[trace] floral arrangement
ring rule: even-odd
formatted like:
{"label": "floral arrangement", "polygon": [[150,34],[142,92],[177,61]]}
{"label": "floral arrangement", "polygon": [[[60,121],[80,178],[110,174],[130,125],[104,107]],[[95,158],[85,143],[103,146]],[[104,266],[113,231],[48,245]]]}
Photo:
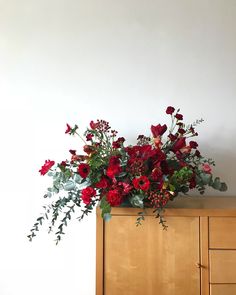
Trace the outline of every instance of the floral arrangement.
{"label": "floral arrangement", "polygon": [[125,206],[142,208],[137,218],[137,225],[141,224],[145,214],[145,208],[152,207],[162,226],[166,227],[162,213],[167,203],[175,198],[180,194],[187,194],[189,190],[196,189],[203,195],[207,185],[221,191],[227,191],[227,185],[220,181],[219,177],[214,178],[212,174],[212,168],[215,164],[213,160],[203,157],[199,151],[197,142],[190,139],[198,135],[194,128],[204,120],[198,120],[187,126],[183,121],[183,115],[173,107],[168,106],[165,113],[171,118],[171,125],[168,129],[166,124],[151,125],[151,136],[138,135],[136,145],[125,145],[125,138],[117,136],[117,131],[111,129],[109,123],[103,120],[92,121],[82,137],[78,132],[78,126],[71,127],[68,123],[65,134],[78,136],[84,143],[82,155],[77,153],[76,150],[69,150],[70,158],[57,164],[51,160],[46,160],[39,172],[52,178],[52,186],[48,188],[44,197],[49,199],[49,204],[44,206],[45,211],[34,224],[28,237],[31,241],[42,224],[44,220],[48,219],[50,223],[49,228],[49,233],[56,227],[56,242],[60,241],[68,221],[75,210],[79,208],[78,220],[82,220],[87,215],[98,205],[101,209],[101,215],[106,221],[111,218],[111,210],[113,206]]}

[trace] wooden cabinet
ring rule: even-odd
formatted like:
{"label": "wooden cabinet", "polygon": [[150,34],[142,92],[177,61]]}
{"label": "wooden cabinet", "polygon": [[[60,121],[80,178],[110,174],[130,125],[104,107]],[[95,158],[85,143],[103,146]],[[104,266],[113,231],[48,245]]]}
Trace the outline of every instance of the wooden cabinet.
{"label": "wooden cabinet", "polygon": [[136,227],[135,222],[140,209],[128,208],[113,208],[111,221],[105,222],[101,219],[99,209],[97,213],[97,274],[96,295],[157,295],[232,295],[236,293],[236,209],[202,208],[172,208],[166,209],[165,213],[168,229],[164,230],[153,216],[152,209],[148,210],[143,225]]}

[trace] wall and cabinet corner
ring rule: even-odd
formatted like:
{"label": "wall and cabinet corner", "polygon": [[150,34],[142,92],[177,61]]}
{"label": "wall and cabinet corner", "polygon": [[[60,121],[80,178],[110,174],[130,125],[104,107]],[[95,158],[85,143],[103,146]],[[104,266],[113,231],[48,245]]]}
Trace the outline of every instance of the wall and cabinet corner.
{"label": "wall and cabinet corner", "polygon": [[[169,208],[164,212],[168,227],[166,231],[162,229],[157,220],[153,216],[152,209],[148,209],[146,218],[141,226],[136,227],[135,222],[140,209],[128,208],[112,208],[112,220],[106,223],[101,219],[99,208],[97,212],[97,262],[96,285],[96,295],[144,295],[181,295],[185,294],[192,295],[236,295],[236,203],[234,199],[219,208],[221,202],[218,198],[218,203],[212,198],[209,207],[206,203],[204,208]],[[200,207],[204,207],[201,203]]]}

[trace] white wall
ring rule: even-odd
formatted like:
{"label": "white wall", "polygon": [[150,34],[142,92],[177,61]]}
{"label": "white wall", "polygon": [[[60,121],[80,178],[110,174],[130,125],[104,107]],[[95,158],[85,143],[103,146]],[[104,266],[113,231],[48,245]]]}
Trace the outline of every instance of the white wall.
{"label": "white wall", "polygon": [[[100,118],[108,120],[130,143],[134,142],[136,135],[142,133],[149,134],[149,125],[169,122],[164,112],[167,105],[179,106],[189,123],[201,117],[206,121],[198,128],[200,148],[203,154],[216,160],[215,174],[220,176],[228,183],[229,189],[225,195],[236,196],[235,176],[236,156],[236,118],[235,114],[236,80],[236,0],[144,0],[37,0],[0,0],[0,88],[1,158],[0,269],[0,294],[49,295],[54,294],[95,295],[95,216],[80,224],[73,222],[67,230],[67,235],[57,248],[45,228],[32,244],[25,237],[43,205],[43,194],[48,182],[47,178],[39,176],[38,171],[45,159],[62,160],[68,156],[68,149],[80,147],[80,142],[64,134],[65,123],[78,124],[83,131],[90,120]],[[207,195],[217,194],[209,189]]]}

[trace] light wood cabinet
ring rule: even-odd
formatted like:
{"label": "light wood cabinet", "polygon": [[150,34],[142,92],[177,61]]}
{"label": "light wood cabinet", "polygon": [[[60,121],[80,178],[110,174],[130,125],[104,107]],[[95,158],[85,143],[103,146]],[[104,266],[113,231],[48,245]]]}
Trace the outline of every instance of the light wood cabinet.
{"label": "light wood cabinet", "polygon": [[231,295],[236,294],[236,241],[235,237],[236,223],[236,209],[224,208],[204,208],[167,208],[165,213],[168,229],[164,231],[154,216],[152,210],[148,208],[145,220],[141,226],[136,227],[135,222],[140,209],[128,208],[112,208],[112,220],[104,223],[100,216],[100,210],[97,210],[97,254],[96,295],[157,295]]}

